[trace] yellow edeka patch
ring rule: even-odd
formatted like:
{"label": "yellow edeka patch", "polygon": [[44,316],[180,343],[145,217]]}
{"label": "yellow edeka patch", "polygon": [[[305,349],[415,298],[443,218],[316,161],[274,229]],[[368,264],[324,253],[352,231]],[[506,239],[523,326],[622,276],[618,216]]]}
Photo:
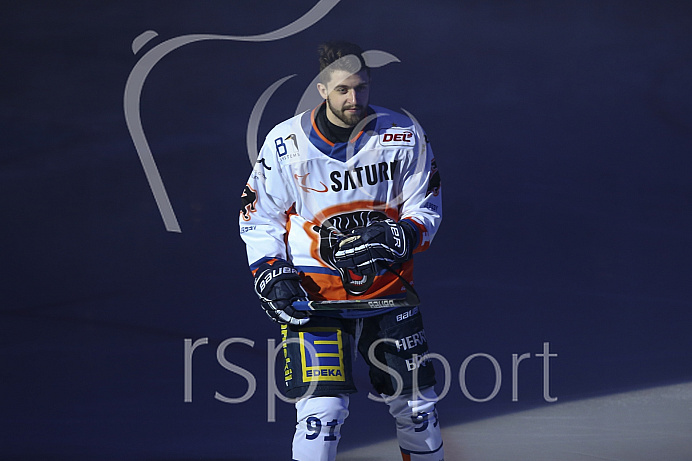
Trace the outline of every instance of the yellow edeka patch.
{"label": "yellow edeka patch", "polygon": [[[300,345],[303,377],[303,382],[320,381],[345,381],[344,373],[343,346],[341,331],[330,328],[312,328],[300,332]],[[316,353],[316,359],[317,363],[313,363],[310,350],[305,347],[306,341],[314,346]]]}

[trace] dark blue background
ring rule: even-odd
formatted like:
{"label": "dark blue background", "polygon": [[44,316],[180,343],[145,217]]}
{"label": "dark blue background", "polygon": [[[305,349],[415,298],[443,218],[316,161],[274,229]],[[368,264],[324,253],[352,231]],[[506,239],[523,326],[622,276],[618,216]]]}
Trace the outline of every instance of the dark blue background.
{"label": "dark blue background", "polygon": [[[263,90],[281,77],[298,74],[279,89],[263,114],[260,136],[291,114],[316,71],[316,44],[328,38],[346,38],[401,59],[373,72],[372,103],[412,112],[429,134],[443,178],[445,221],[430,251],[417,257],[417,285],[424,302],[427,334],[433,350],[445,356],[452,368],[452,389],[439,407],[445,424],[586,397],[692,379],[691,293],[692,223],[692,8],[679,1],[343,1],[315,26],[283,40],[261,43],[209,41],[184,46],[161,59],[146,80],[140,106],[144,128],[183,233],[166,232],[123,117],[123,91],[130,72],[142,53],[169,38],[196,33],[239,35],[269,32],[296,20],[317,2],[247,2],[21,2],[8,6],[0,19],[2,78],[0,182],[2,261],[0,327],[0,458],[10,459],[270,460],[277,445],[287,456],[293,427],[293,407],[277,401],[277,423],[267,423],[267,341],[277,333],[257,304],[237,227],[239,196],[251,168],[244,140],[250,112]],[[368,382],[360,361],[358,387],[341,445],[345,449],[394,435],[386,408],[367,400]],[[465,357],[480,352],[493,356],[502,367],[502,389],[490,403],[472,403],[460,390],[458,371]],[[257,391],[248,402],[229,406],[214,399],[215,391],[236,398],[247,390],[246,381],[218,365],[215,346],[230,336],[251,339],[255,346],[232,345],[226,358],[257,376]],[[494,374],[488,360],[475,359],[467,369],[466,383],[473,396],[485,397],[493,390]],[[210,343],[194,351],[193,402],[184,403],[184,339],[206,338]],[[550,393],[559,402],[548,404],[543,399],[542,343],[550,342]],[[520,366],[519,402],[511,402],[512,354],[532,353]],[[160,34],[134,56],[132,40],[148,29]]]}

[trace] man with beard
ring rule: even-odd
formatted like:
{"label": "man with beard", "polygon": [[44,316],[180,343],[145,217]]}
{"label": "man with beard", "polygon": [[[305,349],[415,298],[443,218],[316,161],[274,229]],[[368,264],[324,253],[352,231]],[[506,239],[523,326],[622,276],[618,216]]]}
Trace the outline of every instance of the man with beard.
{"label": "man with beard", "polygon": [[425,133],[410,117],[370,104],[370,70],[361,48],[349,42],[329,42],[319,47],[320,79],[317,88],[324,101],[317,107],[281,123],[269,132],[242,195],[240,219],[241,235],[246,244],[250,267],[255,277],[255,290],[267,315],[282,326],[286,396],[296,398],[297,422],[293,443],[293,461],[334,461],[342,425],[348,414],[349,395],[356,392],[351,367],[355,348],[370,367],[370,381],[380,397],[370,396],[386,403],[395,421],[403,460],[441,461],[444,455],[437,416],[434,369],[427,357],[428,347],[419,306],[364,310],[355,317],[310,315],[293,307],[293,302],[306,300],[391,299],[404,297],[413,282],[413,253],[427,249],[441,221],[440,177]]}

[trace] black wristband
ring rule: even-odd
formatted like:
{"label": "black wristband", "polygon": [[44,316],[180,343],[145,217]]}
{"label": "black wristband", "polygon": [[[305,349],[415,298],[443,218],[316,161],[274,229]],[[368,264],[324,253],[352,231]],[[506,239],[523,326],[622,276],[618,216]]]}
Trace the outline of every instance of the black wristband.
{"label": "black wristband", "polygon": [[417,247],[419,240],[418,235],[418,231],[414,224],[404,218],[403,220],[397,221],[403,230],[407,243],[407,247],[409,250],[407,255],[409,259],[413,256],[413,250]]}

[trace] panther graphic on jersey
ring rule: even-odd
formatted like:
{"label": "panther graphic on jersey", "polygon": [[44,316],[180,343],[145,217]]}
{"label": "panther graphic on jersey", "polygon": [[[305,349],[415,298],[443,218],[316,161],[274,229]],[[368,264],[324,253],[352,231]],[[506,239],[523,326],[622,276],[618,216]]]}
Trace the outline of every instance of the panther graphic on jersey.
{"label": "panther graphic on jersey", "polygon": [[256,212],[257,192],[250,187],[247,183],[241,195],[241,206],[240,213],[244,221],[250,221],[250,212]]}
{"label": "panther graphic on jersey", "polygon": [[[335,268],[334,261],[334,253],[340,239],[343,235],[354,229],[367,226],[376,221],[383,220],[387,218],[386,214],[380,211],[372,210],[366,210],[339,214],[330,218],[321,226],[314,226],[313,230],[318,233],[320,238],[319,245],[319,253],[321,258],[331,266]],[[351,295],[362,295],[372,286],[374,279],[374,275],[359,275],[355,274],[351,271],[338,268],[344,289]]]}

